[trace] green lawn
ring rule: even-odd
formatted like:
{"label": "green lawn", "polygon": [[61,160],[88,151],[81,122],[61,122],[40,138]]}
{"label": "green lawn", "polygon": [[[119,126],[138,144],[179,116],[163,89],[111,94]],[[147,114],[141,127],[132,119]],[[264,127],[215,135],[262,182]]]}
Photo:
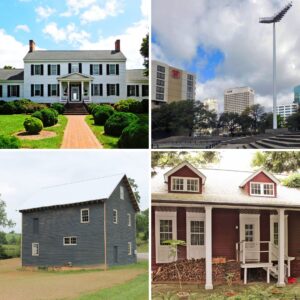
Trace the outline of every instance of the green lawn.
{"label": "green lawn", "polygon": [[137,252],[140,253],[148,253],[148,241],[147,241],[143,239],[144,235],[144,233],[140,232],[137,237],[136,240],[137,248]]}
{"label": "green lawn", "polygon": [[[58,125],[56,126],[44,128],[44,130],[49,131],[55,132],[57,135],[54,137],[41,140],[21,140],[21,148],[34,148],[51,149],[55,149],[60,148],[62,142],[64,131],[67,123],[67,119],[64,115],[59,115],[58,120]],[[20,114],[16,115],[0,115],[0,135],[10,135],[24,130],[23,123],[27,116],[29,115]]]}
{"label": "green lawn", "polygon": [[112,149],[114,148],[118,148],[118,144],[117,146],[118,140],[120,138],[107,135],[105,135],[104,130],[104,126],[94,125],[94,121],[92,116],[90,115],[88,115],[85,120],[97,138],[104,148],[108,148]]}

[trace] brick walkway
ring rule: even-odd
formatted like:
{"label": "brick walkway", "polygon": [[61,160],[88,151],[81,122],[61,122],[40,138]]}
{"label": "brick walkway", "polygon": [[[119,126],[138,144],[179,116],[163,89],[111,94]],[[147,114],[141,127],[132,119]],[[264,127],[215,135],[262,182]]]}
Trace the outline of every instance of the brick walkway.
{"label": "brick walkway", "polygon": [[67,115],[68,121],[64,135],[62,144],[61,149],[96,149],[103,148],[85,121],[85,115]]}

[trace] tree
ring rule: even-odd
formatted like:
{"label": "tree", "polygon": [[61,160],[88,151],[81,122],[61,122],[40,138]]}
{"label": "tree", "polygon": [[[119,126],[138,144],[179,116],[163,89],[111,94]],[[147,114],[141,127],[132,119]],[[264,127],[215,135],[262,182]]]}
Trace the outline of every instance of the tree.
{"label": "tree", "polygon": [[292,130],[296,130],[294,131],[300,130],[300,109],[299,107],[298,112],[297,112],[288,117],[286,121],[287,125],[288,128]]}
{"label": "tree", "polygon": [[218,126],[224,129],[224,128],[228,129],[228,130],[233,137],[234,133],[239,126],[239,116],[237,113],[229,112],[225,112],[220,115],[219,122]]}
{"label": "tree", "polygon": [[139,233],[143,233],[143,238],[144,240],[148,240],[149,236],[149,209],[146,209],[146,210],[139,212],[136,216],[136,226],[137,236]]}
{"label": "tree", "polygon": [[5,64],[4,69],[8,69],[6,70],[10,69],[9,70],[14,69],[16,69],[14,67],[9,65],[6,65]]}
{"label": "tree", "polygon": [[[7,217],[6,210],[5,212],[6,205],[4,201],[0,199],[0,227],[14,227],[15,223],[13,221],[8,219]],[[1,193],[0,196],[1,198]]]}
{"label": "tree", "polygon": [[239,114],[238,120],[239,126],[240,126],[243,133],[245,134],[249,132],[252,124],[252,120],[250,116],[247,113],[243,112],[240,116]]}
{"label": "tree", "polygon": [[202,130],[206,129],[215,128],[217,127],[217,114],[211,111],[207,110],[204,104],[200,102],[195,102],[194,107],[194,120],[193,129]]}
{"label": "tree", "polygon": [[144,37],[141,45],[140,52],[140,53],[144,58],[144,62],[143,64],[145,68],[144,75],[148,77],[149,75],[149,34],[147,34],[145,38]]}
{"label": "tree", "polygon": [[264,107],[259,104],[255,104],[249,107],[244,110],[244,114],[248,115],[252,120],[252,127],[255,133],[256,132],[258,128],[259,122],[264,113]]}
{"label": "tree", "polygon": [[131,178],[128,178],[128,180],[132,189],[138,204],[140,203],[140,195],[138,189],[138,185],[136,184],[135,179]]}
{"label": "tree", "polygon": [[275,152],[256,152],[252,160],[252,166],[257,167],[262,167],[269,171],[276,173],[291,172],[297,172],[300,167],[300,152],[294,151],[277,151]]}
{"label": "tree", "polygon": [[0,231],[0,245],[8,244],[7,243],[6,234],[4,232]]}

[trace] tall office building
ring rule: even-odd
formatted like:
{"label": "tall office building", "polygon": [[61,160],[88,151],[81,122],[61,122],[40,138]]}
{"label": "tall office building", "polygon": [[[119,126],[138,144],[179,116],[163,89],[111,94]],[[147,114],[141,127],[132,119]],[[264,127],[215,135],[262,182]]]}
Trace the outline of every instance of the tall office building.
{"label": "tall office building", "polygon": [[215,112],[217,115],[219,111],[218,108],[218,100],[213,98],[207,98],[203,100],[203,103],[207,110],[214,112]]}
{"label": "tall office building", "polygon": [[295,87],[294,88],[294,103],[300,105],[300,85],[299,85]]}
{"label": "tall office building", "polygon": [[247,108],[253,105],[254,103],[254,97],[255,93],[254,90],[248,87],[237,87],[239,88],[235,88],[227,89],[224,93],[224,112],[231,112],[240,114]]}
{"label": "tall office building", "polygon": [[195,100],[196,75],[174,67],[158,61],[152,60],[152,70],[151,74],[152,84],[152,107],[155,107],[161,104],[166,103],[183,100]]}
{"label": "tall office building", "polygon": [[278,105],[277,108],[277,114],[279,114],[284,120],[285,121],[288,117],[294,113],[296,113],[298,109],[299,105],[295,103],[291,104],[283,105]]}

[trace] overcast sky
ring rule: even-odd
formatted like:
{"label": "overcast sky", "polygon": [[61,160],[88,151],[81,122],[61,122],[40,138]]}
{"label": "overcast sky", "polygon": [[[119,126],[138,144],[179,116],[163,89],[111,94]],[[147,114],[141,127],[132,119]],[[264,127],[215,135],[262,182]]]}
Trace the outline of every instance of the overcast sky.
{"label": "overcast sky", "polygon": [[[256,92],[255,102],[263,105],[271,109],[272,103],[272,25],[260,24],[258,18],[271,16],[285,5],[289,1],[277,0],[192,0],[185,1],[179,0],[152,0],[152,26],[153,34],[152,57],[178,67],[197,73],[197,99],[202,100],[208,97],[214,97],[218,99],[223,111],[223,94],[225,89],[233,87],[248,86],[252,87]],[[300,0],[295,0],[291,9],[277,26],[277,67],[278,89],[278,103],[291,103],[293,99],[293,87],[300,84],[300,37],[299,33],[300,27]]]}
{"label": "overcast sky", "polygon": [[43,187],[83,180],[101,177],[105,175],[124,173],[129,177],[134,179],[138,185],[141,197],[140,209],[143,210],[149,207],[148,187],[149,181],[149,156],[148,151],[128,151],[124,150],[94,151],[40,151],[36,150],[32,151],[0,151],[0,187],[1,199],[5,201],[7,205],[7,213],[9,218],[18,224],[13,229],[17,232],[21,232],[21,214],[17,211],[23,202],[27,200],[31,195]]}
{"label": "overcast sky", "polygon": [[116,39],[121,39],[121,49],[127,58],[127,68],[142,68],[143,59],[139,51],[143,37],[148,33],[149,29],[148,19],[149,13],[149,0],[28,0],[1,0],[0,5],[0,65],[1,69],[5,65],[11,65],[19,68],[23,68],[23,59],[28,51],[28,43],[29,39],[35,40],[38,49],[57,50],[71,50],[75,49],[90,50],[105,50],[114,49],[114,43]]}

